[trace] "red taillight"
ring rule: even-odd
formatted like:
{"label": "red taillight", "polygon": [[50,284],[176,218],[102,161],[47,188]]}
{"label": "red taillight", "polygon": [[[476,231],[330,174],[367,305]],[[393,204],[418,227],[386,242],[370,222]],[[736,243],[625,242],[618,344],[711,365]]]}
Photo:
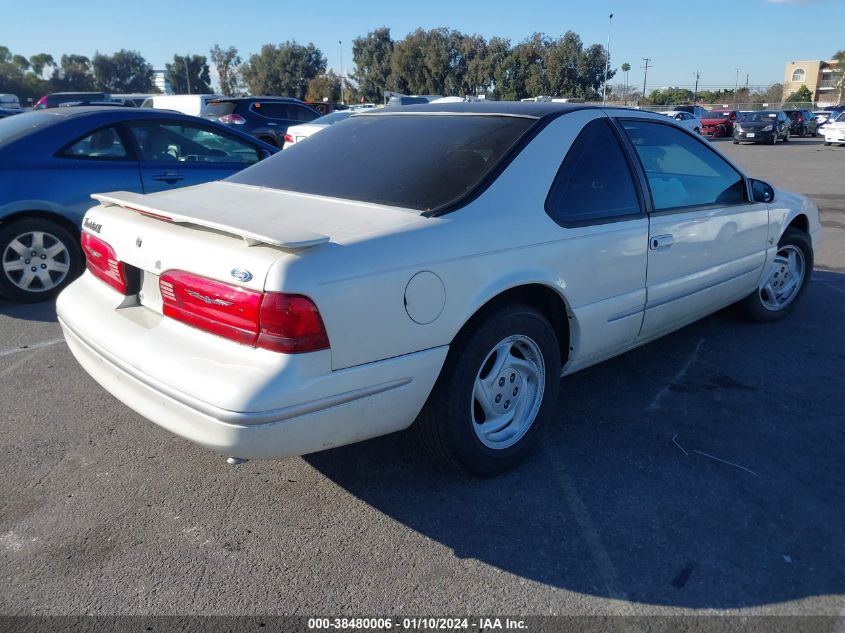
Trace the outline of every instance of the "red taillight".
{"label": "red taillight", "polygon": [[287,134],[287,132],[284,136],[284,142],[289,143],[295,143],[294,138],[291,134]]}
{"label": "red taillight", "polygon": [[170,271],[161,275],[159,283],[162,296],[164,314],[194,327],[244,344],[286,353],[302,353],[329,348],[327,335],[317,308],[310,299],[302,296],[277,293],[266,293],[250,290],[180,271]]}
{"label": "red taillight", "polygon": [[266,293],[262,302],[260,312],[260,330],[257,340],[258,347],[286,353],[300,353],[320,350],[329,348],[329,342],[324,325],[316,305],[306,296],[277,293]]}
{"label": "red taillight", "polygon": [[87,232],[82,232],[81,244],[86,257],[86,266],[91,273],[122,294],[127,294],[128,282],[124,263],[118,260],[115,251],[109,244]]}
{"label": "red taillight", "polygon": [[220,116],[218,120],[220,123],[240,125],[245,123],[246,119],[240,115],[235,113]]}
{"label": "red taillight", "polygon": [[797,121],[799,123],[803,123],[803,117],[799,115]]}

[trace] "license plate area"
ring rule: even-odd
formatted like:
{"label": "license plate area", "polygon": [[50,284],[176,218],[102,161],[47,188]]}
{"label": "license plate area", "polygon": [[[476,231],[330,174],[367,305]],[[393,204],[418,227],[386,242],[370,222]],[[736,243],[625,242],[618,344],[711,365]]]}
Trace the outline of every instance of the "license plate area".
{"label": "license plate area", "polygon": [[140,304],[160,314],[163,314],[163,301],[160,290],[159,281],[159,275],[146,271],[142,271],[141,286],[138,295],[138,299]]}
{"label": "license plate area", "polygon": [[748,133],[745,135],[749,138],[753,138],[755,137],[755,133]]}

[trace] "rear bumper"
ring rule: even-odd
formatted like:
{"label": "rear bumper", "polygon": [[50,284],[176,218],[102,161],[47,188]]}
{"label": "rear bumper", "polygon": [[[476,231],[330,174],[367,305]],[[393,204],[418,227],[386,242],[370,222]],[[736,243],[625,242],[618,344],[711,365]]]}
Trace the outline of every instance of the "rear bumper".
{"label": "rear bumper", "polygon": [[837,129],[835,130],[825,130],[824,133],[825,142],[830,143],[845,143],[845,129]]}
{"label": "rear bumper", "polygon": [[[406,428],[414,421],[433,387],[449,348],[440,347],[309,378],[300,377],[278,392],[270,408],[238,410],[219,406],[196,394],[188,394],[138,368],[136,357],[130,362],[94,340],[94,331],[101,338],[102,332],[127,320],[113,311],[104,311],[96,322],[75,318],[82,314],[71,301],[98,300],[84,293],[87,275],[69,287],[58,302],[59,321],[70,349],[83,368],[105,389],[139,414],[171,432],[219,453],[249,459],[271,459],[305,454],[360,441]],[[201,381],[210,374],[229,371],[224,365],[202,364],[197,366],[196,380]],[[296,371],[289,366],[281,366],[279,372]],[[160,359],[163,364],[169,363],[166,357]]]}

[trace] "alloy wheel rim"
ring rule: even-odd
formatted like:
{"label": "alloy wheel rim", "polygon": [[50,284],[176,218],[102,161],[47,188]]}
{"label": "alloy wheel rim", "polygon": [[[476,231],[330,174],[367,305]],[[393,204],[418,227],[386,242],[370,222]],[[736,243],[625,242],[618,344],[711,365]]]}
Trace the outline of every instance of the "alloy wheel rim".
{"label": "alloy wheel rim", "polygon": [[534,423],[542,403],[545,386],[545,366],[543,356],[538,345],[530,338],[524,335],[513,335],[499,342],[489,351],[481,365],[474,381],[470,409],[473,430],[481,443],[488,448],[498,450],[509,448],[522,439]]}
{"label": "alloy wheel rim", "polygon": [[769,311],[778,311],[782,310],[792,303],[802,287],[806,271],[806,264],[804,255],[800,248],[790,244],[780,248],[770,266],[758,290],[762,305]]}
{"label": "alloy wheel rim", "polygon": [[20,234],[9,242],[3,252],[2,261],[3,272],[8,280],[19,289],[29,292],[47,292],[61,284],[67,276],[70,269],[70,255],[66,246],[58,237],[43,231],[31,231]]}

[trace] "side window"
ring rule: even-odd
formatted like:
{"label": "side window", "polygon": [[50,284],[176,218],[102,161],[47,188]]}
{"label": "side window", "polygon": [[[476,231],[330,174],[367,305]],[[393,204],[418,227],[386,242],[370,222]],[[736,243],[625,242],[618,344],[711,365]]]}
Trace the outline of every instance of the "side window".
{"label": "side window", "polygon": [[244,142],[207,127],[184,123],[180,122],[162,122],[136,123],[131,126],[132,133],[139,147],[143,160],[158,162],[228,163],[252,164],[259,161],[261,157],[258,150]]}
{"label": "side window", "polygon": [[61,156],[75,158],[106,159],[113,159],[126,158],[128,153],[115,128],[108,127],[96,131],[89,135],[75,142],[62,151]]}
{"label": "side window", "polygon": [[656,211],[702,205],[727,205],[745,202],[745,184],[741,175],[728,163],[705,145],[676,128],[654,122],[626,120],[622,123],[639,157],[647,177]]}
{"label": "side window", "polygon": [[555,222],[562,225],[600,221],[622,218],[640,213],[640,205],[629,167],[615,133],[607,119],[598,119],[587,124],[578,136],[569,150],[555,178],[545,204],[546,211]]}
{"label": "side window", "polygon": [[294,105],[296,106],[291,106],[293,118],[300,121],[307,122],[311,121],[321,115],[308,108],[302,106]]}

